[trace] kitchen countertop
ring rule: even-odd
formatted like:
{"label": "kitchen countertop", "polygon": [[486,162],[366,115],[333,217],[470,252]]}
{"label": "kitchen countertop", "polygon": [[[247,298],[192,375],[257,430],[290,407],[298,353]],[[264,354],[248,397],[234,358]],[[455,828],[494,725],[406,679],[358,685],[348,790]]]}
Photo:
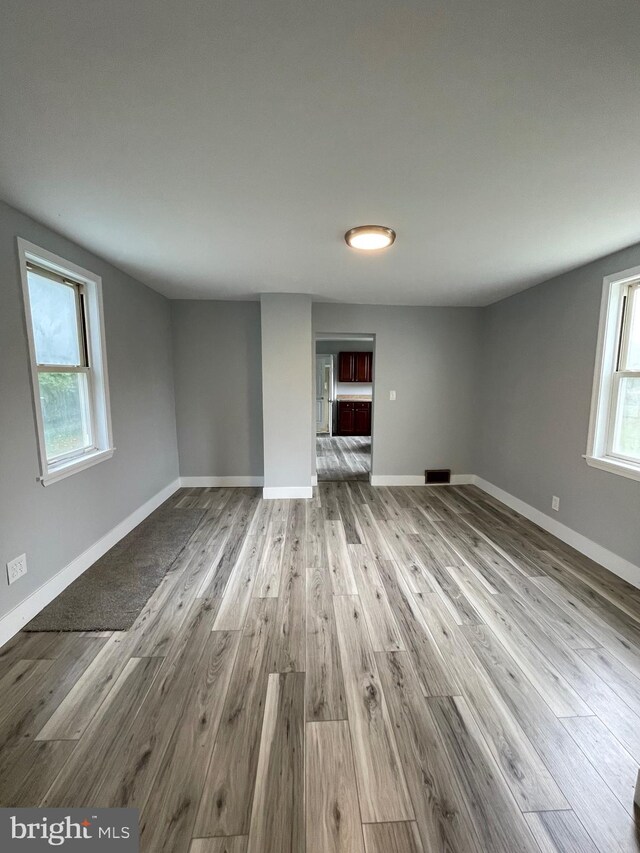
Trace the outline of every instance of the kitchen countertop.
{"label": "kitchen countertop", "polygon": [[372,395],[336,395],[336,401],[365,401],[372,402]]}

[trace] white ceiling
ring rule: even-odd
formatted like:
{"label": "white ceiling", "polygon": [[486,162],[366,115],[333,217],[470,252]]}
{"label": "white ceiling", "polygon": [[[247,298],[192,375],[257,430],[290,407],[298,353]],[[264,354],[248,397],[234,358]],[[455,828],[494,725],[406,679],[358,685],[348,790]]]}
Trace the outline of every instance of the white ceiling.
{"label": "white ceiling", "polygon": [[[3,0],[0,38],[0,196],[171,297],[244,298],[265,291],[301,291],[322,299],[398,304],[483,305],[598,256],[640,240],[640,1],[630,0],[452,0],[391,3],[378,0]],[[390,225],[399,232],[395,246],[378,256],[358,255],[344,245],[343,231],[363,222]]]}

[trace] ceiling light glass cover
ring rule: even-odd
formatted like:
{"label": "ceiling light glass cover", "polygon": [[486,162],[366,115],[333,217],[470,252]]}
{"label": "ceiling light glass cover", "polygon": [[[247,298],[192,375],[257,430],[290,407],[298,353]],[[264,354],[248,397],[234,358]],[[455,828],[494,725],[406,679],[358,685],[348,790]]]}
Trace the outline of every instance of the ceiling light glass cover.
{"label": "ceiling light glass cover", "polygon": [[350,247],[361,250],[370,251],[378,250],[386,248],[393,244],[396,238],[396,234],[394,230],[386,226],[374,225],[366,225],[353,228],[346,232],[345,241]]}

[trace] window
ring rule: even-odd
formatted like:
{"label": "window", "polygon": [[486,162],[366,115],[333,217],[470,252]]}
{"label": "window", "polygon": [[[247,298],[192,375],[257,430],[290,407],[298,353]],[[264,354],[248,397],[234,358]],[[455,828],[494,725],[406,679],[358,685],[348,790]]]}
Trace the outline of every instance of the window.
{"label": "window", "polygon": [[20,239],[18,243],[21,268],[34,401],[34,410],[40,460],[40,481],[46,485],[112,456],[113,452],[108,398],[107,371],[102,317],[101,282],[99,277]]}
{"label": "window", "polygon": [[591,465],[640,480],[640,267],[605,279],[604,286],[588,448],[586,460]]}

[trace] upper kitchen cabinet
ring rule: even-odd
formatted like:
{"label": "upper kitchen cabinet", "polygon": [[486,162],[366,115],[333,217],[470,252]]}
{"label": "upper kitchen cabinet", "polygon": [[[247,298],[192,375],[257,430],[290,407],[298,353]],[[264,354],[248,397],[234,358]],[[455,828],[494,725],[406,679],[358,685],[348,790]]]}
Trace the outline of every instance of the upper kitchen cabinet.
{"label": "upper kitchen cabinet", "polygon": [[371,383],[373,379],[373,352],[339,352],[338,377],[338,382],[350,382]]}
{"label": "upper kitchen cabinet", "polygon": [[355,381],[355,376],[356,352],[340,352],[338,359],[338,380],[341,382],[351,382]]}
{"label": "upper kitchen cabinet", "polygon": [[372,373],[373,353],[369,352],[363,352],[361,353],[356,353],[356,362],[355,366],[356,374],[355,382],[372,383]]}

